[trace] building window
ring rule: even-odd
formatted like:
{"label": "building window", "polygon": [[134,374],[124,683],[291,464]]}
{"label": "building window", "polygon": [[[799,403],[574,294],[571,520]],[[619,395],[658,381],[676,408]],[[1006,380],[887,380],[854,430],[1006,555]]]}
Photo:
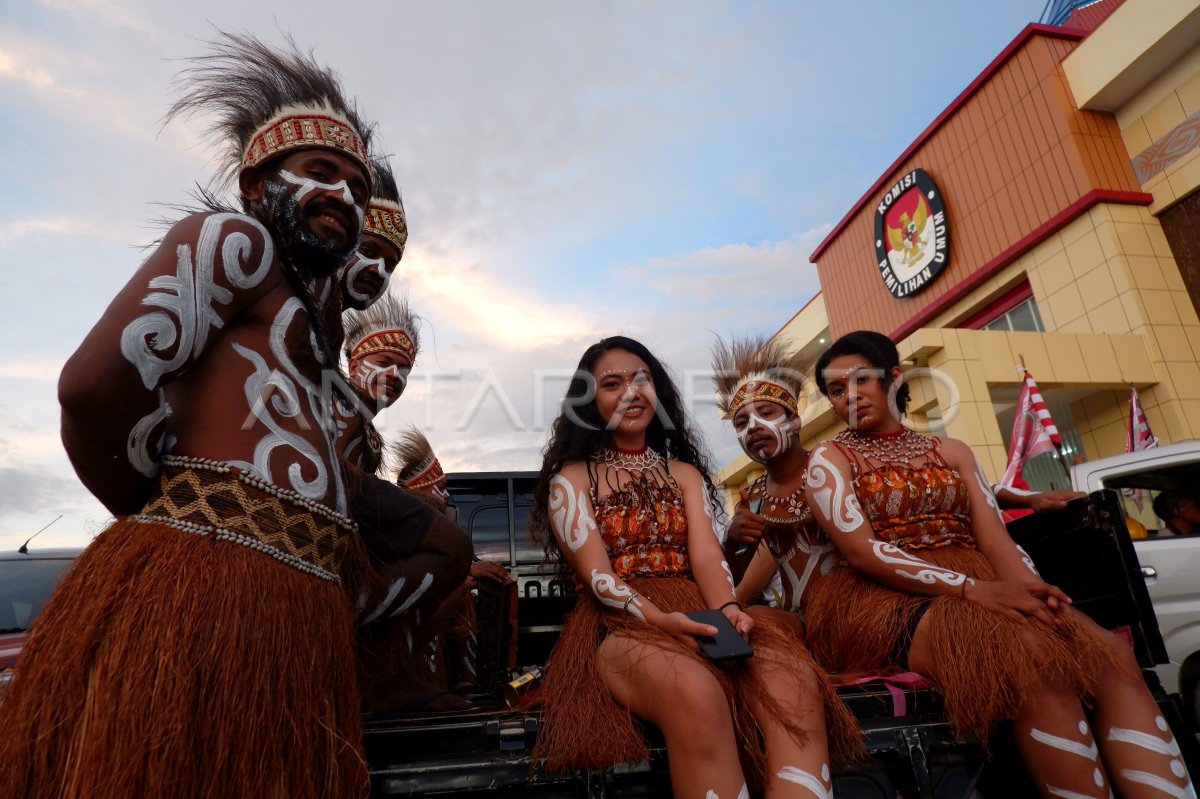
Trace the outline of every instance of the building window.
{"label": "building window", "polygon": [[1029,283],[1024,281],[986,304],[957,325],[958,328],[1009,331],[1023,331],[1044,332],[1045,328]]}
{"label": "building window", "polygon": [[1031,296],[1022,302],[988,322],[982,325],[980,329],[1011,331],[1025,331],[1044,332],[1044,327],[1034,298]]}

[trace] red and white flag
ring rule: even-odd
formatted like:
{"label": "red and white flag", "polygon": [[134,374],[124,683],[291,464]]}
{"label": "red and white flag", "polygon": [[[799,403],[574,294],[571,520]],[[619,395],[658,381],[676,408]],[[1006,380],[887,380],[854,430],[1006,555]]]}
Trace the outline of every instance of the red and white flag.
{"label": "red and white flag", "polygon": [[1152,433],[1141,405],[1137,390],[1131,386],[1129,401],[1130,422],[1127,431],[1125,452],[1132,452],[1144,450],[1158,446],[1158,440]]}
{"label": "red and white flag", "polygon": [[1061,445],[1061,439],[1039,390],[1031,375],[1026,369],[1020,394],[1018,398],[1010,440],[1010,448],[1008,466],[1001,481],[1002,485],[1011,487],[1028,461],[1041,454],[1056,451],[1056,447]]}
{"label": "red and white flag", "polygon": [[[1127,430],[1125,450],[1127,453],[1144,450],[1158,446],[1158,440],[1152,433],[1141,405],[1139,395],[1135,388],[1131,386],[1129,400],[1129,423]],[[1142,489],[1128,489],[1121,489],[1125,495],[1133,500],[1139,510],[1143,508],[1146,496],[1146,491]]]}

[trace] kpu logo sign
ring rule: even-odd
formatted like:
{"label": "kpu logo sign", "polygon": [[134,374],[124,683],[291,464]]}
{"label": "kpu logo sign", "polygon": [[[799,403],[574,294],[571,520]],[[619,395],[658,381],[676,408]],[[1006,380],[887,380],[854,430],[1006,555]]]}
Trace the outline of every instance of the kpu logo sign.
{"label": "kpu logo sign", "polygon": [[876,209],[874,230],[878,265],[882,279],[892,295],[898,298],[908,297],[924,289],[947,266],[949,243],[944,206],[940,192],[928,174],[920,169],[914,169],[900,178],[881,199]]}

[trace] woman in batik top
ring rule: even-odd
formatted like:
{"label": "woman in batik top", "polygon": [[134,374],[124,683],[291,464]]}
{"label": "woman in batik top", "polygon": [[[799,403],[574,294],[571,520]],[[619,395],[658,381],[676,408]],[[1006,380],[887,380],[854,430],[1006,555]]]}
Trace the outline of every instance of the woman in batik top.
{"label": "woman in batik top", "polygon": [[[633,716],[660,727],[666,741],[675,796],[737,798],[751,788],[772,797],[830,795],[829,749],[849,749],[857,738],[855,725],[799,642],[779,626],[752,620],[734,600],[732,581],[713,527],[713,510],[719,507],[704,457],[665,369],[643,345],[625,337],[611,337],[591,346],[582,357],[547,446],[535,499],[533,529],[547,540],[547,553],[575,578],[580,598],[547,665],[545,722],[535,756],[544,757],[551,772],[600,767],[647,758],[646,744]],[[695,636],[714,634],[715,629],[687,618],[685,612],[718,608],[754,648],[754,656],[742,662],[715,664],[700,656]]]}
{"label": "woman in batik top", "polygon": [[[1143,682],[1130,647],[1072,608],[1065,593],[1041,580],[1031,560],[1007,535],[988,482],[970,449],[961,441],[924,436],[899,423],[909,401],[896,347],[886,336],[861,330],[838,339],[817,361],[817,383],[849,429],[811,451],[808,468],[807,500],[838,551],[841,562],[809,592],[806,603],[807,641],[822,664],[834,671],[853,675],[912,669],[928,677],[944,696],[947,715],[959,733],[972,732],[985,739],[999,720],[1011,720],[1018,749],[1040,794],[1047,797],[1108,797],[1113,787],[1124,797],[1190,796],[1191,789],[1178,747]],[[1091,705],[1090,723],[1083,705]]]}

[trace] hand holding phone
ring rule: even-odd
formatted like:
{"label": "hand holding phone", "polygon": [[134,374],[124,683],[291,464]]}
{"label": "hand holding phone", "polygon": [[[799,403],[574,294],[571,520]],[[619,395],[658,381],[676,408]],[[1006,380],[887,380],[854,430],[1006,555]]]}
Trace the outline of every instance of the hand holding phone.
{"label": "hand holding phone", "polygon": [[729,620],[721,610],[690,611],[687,615],[690,619],[716,628],[717,632],[716,636],[695,636],[705,656],[714,661],[753,657],[753,651],[749,644],[737,631]]}

